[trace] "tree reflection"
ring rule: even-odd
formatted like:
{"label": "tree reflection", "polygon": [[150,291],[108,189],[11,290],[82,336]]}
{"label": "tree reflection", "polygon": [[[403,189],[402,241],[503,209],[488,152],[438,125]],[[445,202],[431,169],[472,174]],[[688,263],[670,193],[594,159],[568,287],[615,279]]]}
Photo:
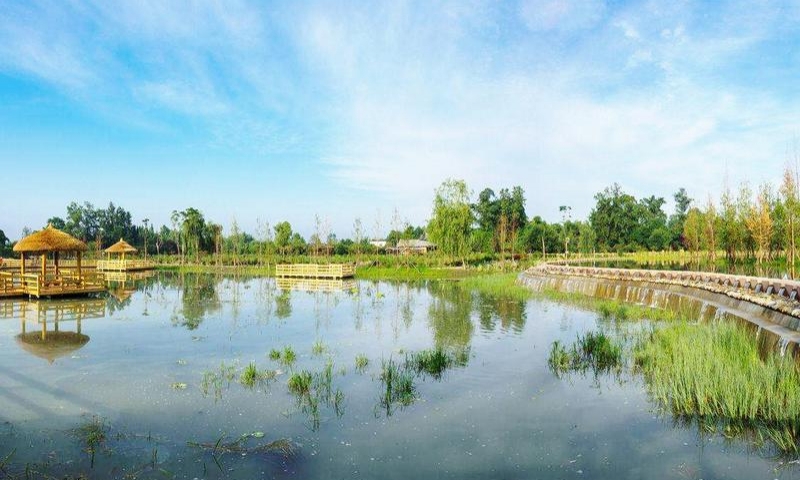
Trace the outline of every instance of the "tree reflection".
{"label": "tree reflection", "polygon": [[214,275],[192,274],[181,275],[182,293],[181,299],[182,303],[182,315],[183,319],[175,322],[190,330],[194,330],[198,328],[207,314],[217,311],[221,308],[221,303],[216,289],[217,283],[217,279]]}
{"label": "tree reflection", "polygon": [[471,314],[473,309],[472,298],[472,293],[451,282],[437,282],[429,285],[429,291],[432,296],[428,311],[430,326],[433,332],[435,346],[439,348],[460,350],[464,351],[468,349],[474,332],[474,326],[471,319]]}

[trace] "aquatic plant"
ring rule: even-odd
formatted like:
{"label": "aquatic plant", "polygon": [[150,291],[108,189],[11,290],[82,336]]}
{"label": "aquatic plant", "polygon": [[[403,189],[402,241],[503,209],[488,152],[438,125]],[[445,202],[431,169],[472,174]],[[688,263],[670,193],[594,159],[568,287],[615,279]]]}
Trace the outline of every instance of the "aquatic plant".
{"label": "aquatic plant", "polygon": [[394,405],[406,406],[411,405],[416,399],[416,388],[414,385],[414,372],[405,364],[400,364],[391,359],[382,361],[380,379],[383,389],[379,402],[379,406],[386,412],[387,416],[391,416]]}
{"label": "aquatic plant", "polygon": [[312,374],[304,369],[303,371],[292,374],[288,381],[288,388],[290,392],[299,395],[306,395],[310,393],[313,379]]}
{"label": "aquatic plant", "polygon": [[223,454],[230,453],[242,455],[249,454],[277,454],[285,458],[291,458],[298,454],[299,450],[299,445],[287,438],[282,438],[266,443],[261,443],[251,447],[247,445],[250,439],[260,439],[264,437],[264,434],[260,432],[251,433],[247,433],[233,440],[227,442],[224,435],[214,442],[197,442],[189,441],[186,445],[204,450],[210,453],[215,457],[215,462]]}
{"label": "aquatic plant", "polygon": [[369,363],[368,357],[364,354],[357,354],[355,358],[355,368],[357,372],[362,373],[367,367]]}
{"label": "aquatic plant", "polygon": [[240,377],[240,383],[250,388],[254,387],[260,378],[260,373],[257,368],[255,364],[251,362],[247,366],[242,373]]}
{"label": "aquatic plant", "polygon": [[220,400],[223,390],[229,387],[230,383],[236,376],[236,370],[235,366],[225,364],[225,362],[221,362],[220,368],[216,371],[207,371],[203,373],[201,384],[201,390],[204,396],[208,396],[210,391],[214,391],[215,400]]}
{"label": "aquatic plant", "polygon": [[693,418],[709,418],[724,426],[723,433],[736,434],[737,430],[755,432],[755,438],[769,438],[781,451],[797,453],[800,436],[800,368],[794,359],[774,352],[762,353],[754,336],[742,326],[727,322],[700,324],[679,322],[654,331],[638,344],[635,351],[635,364],[645,377],[649,394],[674,416]]}
{"label": "aquatic plant", "polygon": [[595,332],[591,331],[579,336],[569,349],[557,341],[552,342],[547,364],[556,377],[560,377],[565,373],[576,371],[582,372],[591,369],[595,375],[608,372],[614,370],[618,372],[623,363],[623,356],[622,347],[603,332]]}
{"label": "aquatic plant", "polygon": [[296,354],[294,350],[291,346],[285,346],[281,358],[281,363],[287,367],[292,368],[297,359]]}
{"label": "aquatic plant", "polygon": [[83,445],[84,451],[90,455],[90,462],[93,467],[94,461],[96,450],[105,443],[107,437],[108,427],[103,418],[94,415],[90,420],[76,428],[73,432],[80,440]]}
{"label": "aquatic plant", "polygon": [[320,340],[316,340],[312,345],[312,355],[317,356],[322,355],[327,350],[327,346]]}
{"label": "aquatic plant", "polygon": [[454,357],[440,347],[432,349],[416,352],[406,356],[406,365],[418,373],[423,373],[423,372],[436,378],[440,378],[444,371],[456,363]]}
{"label": "aquatic plant", "polygon": [[281,358],[281,351],[277,349],[273,348],[274,349],[271,349],[268,355],[271,360],[275,361],[279,361]]}

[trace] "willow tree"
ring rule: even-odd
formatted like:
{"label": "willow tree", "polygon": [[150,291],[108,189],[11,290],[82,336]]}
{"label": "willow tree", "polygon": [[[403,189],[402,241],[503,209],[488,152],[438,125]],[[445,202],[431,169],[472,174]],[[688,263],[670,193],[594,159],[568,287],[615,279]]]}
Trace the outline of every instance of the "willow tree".
{"label": "willow tree", "polygon": [[703,236],[705,224],[704,214],[697,207],[693,207],[689,209],[683,222],[683,226],[682,235],[684,244],[691,253],[695,260],[699,260],[699,251],[703,248],[704,236]]}
{"label": "willow tree", "polygon": [[431,241],[436,244],[438,248],[442,253],[461,259],[462,265],[466,265],[466,257],[469,252],[469,241],[474,219],[470,203],[471,192],[463,180],[448,179],[437,188],[434,201],[432,215],[427,231]]}

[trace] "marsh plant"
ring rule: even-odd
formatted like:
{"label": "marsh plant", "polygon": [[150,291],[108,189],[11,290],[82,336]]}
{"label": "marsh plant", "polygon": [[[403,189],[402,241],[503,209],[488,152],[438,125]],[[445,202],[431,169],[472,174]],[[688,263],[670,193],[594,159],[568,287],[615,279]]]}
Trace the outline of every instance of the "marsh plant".
{"label": "marsh plant", "polygon": [[800,437],[800,369],[794,358],[774,352],[762,352],[754,335],[739,324],[726,322],[696,324],[681,322],[658,329],[642,340],[635,349],[635,364],[645,379],[650,395],[669,412],[679,418],[700,419],[713,419],[713,423],[726,437],[739,432],[751,438],[771,440],[782,452],[797,454]]}
{"label": "marsh plant", "polygon": [[387,360],[382,360],[380,379],[383,388],[378,405],[385,412],[387,416],[391,416],[394,408],[398,406],[403,407],[410,405],[416,400],[416,388],[414,384],[415,373],[410,367],[408,363],[398,363],[391,358]]}
{"label": "marsh plant", "polygon": [[94,464],[94,460],[97,449],[104,445],[107,438],[108,427],[104,419],[95,415],[92,419],[84,423],[74,430],[74,434],[80,439],[84,449],[90,456],[90,460],[92,467]]}
{"label": "marsh plant", "polygon": [[334,365],[332,360],[328,360],[325,366],[320,372],[312,373],[306,370],[294,373],[290,377],[287,384],[288,389],[296,398],[299,409],[308,416],[312,430],[318,430],[320,423],[320,405],[331,407],[338,418],[344,413],[344,393],[339,389],[333,389]]}
{"label": "marsh plant", "polygon": [[276,372],[273,370],[259,370],[254,362],[250,362],[240,375],[240,383],[248,388],[252,388],[259,384],[261,384],[273,380],[276,376]]}
{"label": "marsh plant", "polygon": [[364,354],[358,354],[355,358],[355,368],[358,373],[363,373],[369,365],[369,361],[368,357]]}
{"label": "marsh plant", "polygon": [[324,354],[327,350],[327,346],[320,340],[316,340],[312,345],[312,355],[316,356],[320,356]]}
{"label": "marsh plant", "polygon": [[236,367],[232,365],[226,365],[225,362],[221,362],[219,369],[215,371],[208,371],[204,372],[201,382],[201,390],[204,396],[208,396],[210,392],[214,393],[215,400],[219,400],[221,397],[224,390],[228,388],[236,376]]}
{"label": "marsh plant", "polygon": [[568,348],[558,341],[552,343],[548,359],[548,365],[551,371],[558,377],[573,371],[582,372],[591,369],[595,375],[602,373],[619,372],[623,364],[623,347],[603,332],[594,332],[590,331],[583,335],[579,335],[576,341]]}
{"label": "marsh plant", "polygon": [[446,370],[455,366],[465,367],[469,357],[469,353],[462,351],[455,352],[438,347],[432,349],[424,350],[406,355],[405,365],[414,371],[418,374],[426,374],[436,379],[440,379],[443,374]]}

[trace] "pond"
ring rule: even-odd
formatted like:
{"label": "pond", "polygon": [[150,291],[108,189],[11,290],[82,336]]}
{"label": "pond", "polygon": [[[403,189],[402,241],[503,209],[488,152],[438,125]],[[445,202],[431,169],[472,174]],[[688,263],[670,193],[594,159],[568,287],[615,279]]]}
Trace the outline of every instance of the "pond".
{"label": "pond", "polygon": [[[794,464],[775,458],[746,442],[708,435],[658,412],[638,375],[577,374],[558,379],[548,368],[548,352],[554,340],[568,343],[603,323],[594,312],[539,299],[524,301],[491,297],[450,282],[394,283],[356,281],[280,283],[270,278],[239,278],[161,273],[137,283],[120,285],[105,298],[61,301],[2,301],[0,309],[0,477],[29,478],[475,478],[795,478]],[[442,357],[436,367],[419,363],[425,355]],[[395,380],[386,379],[391,363]]]}

